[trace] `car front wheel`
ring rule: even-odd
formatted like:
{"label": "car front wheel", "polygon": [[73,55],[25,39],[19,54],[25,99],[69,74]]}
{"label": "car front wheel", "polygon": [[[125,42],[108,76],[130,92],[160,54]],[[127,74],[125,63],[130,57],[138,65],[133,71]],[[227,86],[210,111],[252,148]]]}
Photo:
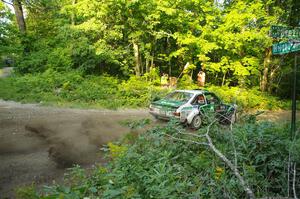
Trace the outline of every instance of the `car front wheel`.
{"label": "car front wheel", "polygon": [[196,115],[193,119],[190,125],[191,128],[196,130],[200,128],[202,124],[202,117],[201,119],[200,115]]}

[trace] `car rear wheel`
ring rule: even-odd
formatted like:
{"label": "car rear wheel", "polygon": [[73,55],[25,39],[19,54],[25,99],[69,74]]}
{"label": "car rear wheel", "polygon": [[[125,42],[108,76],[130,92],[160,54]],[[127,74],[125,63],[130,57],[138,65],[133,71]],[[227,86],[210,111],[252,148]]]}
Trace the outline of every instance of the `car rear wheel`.
{"label": "car rear wheel", "polygon": [[202,117],[201,119],[200,115],[196,115],[193,119],[190,125],[191,128],[196,130],[200,128],[202,124]]}

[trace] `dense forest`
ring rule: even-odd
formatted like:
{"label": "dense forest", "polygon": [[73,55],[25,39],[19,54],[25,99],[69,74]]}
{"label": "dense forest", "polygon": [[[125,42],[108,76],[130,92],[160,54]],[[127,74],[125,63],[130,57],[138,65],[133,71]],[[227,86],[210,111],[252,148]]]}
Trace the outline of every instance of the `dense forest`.
{"label": "dense forest", "polygon": [[[18,0],[0,2],[1,18],[0,28],[1,32],[0,54],[2,65],[13,65],[21,74],[45,72],[50,69],[58,72],[77,70],[86,75],[101,75],[106,74],[127,80],[131,75],[142,76],[151,76],[151,71],[160,75],[166,73],[177,78],[182,72],[194,78],[199,70],[205,71],[208,83],[219,86],[236,86],[248,88],[259,87],[261,91],[271,93],[281,97],[289,98],[291,91],[292,70],[294,62],[294,55],[272,55],[272,44],[279,41],[271,38],[269,33],[271,25],[295,26],[299,25],[299,1],[295,0],[279,1],[275,0],[239,1],[213,1],[197,0],[189,1],[134,0],[130,1],[120,0],[109,1],[101,0]],[[188,67],[184,69],[186,62],[190,63]]]}

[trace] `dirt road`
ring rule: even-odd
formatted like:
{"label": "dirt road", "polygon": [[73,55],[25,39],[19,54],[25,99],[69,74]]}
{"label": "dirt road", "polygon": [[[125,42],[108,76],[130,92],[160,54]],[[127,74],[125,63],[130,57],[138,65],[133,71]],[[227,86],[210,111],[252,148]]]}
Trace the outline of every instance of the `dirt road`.
{"label": "dirt road", "polygon": [[68,109],[48,107],[41,107],[37,105],[23,104],[12,102],[0,101],[0,198],[8,198],[13,197],[13,192],[16,187],[31,184],[33,181],[38,184],[50,183],[54,180],[61,180],[65,169],[73,164],[90,165],[94,163],[103,161],[99,148],[109,141],[115,140],[130,131],[127,127],[121,125],[120,122],[129,119],[133,120],[150,117],[146,110],[124,110],[120,111]]}

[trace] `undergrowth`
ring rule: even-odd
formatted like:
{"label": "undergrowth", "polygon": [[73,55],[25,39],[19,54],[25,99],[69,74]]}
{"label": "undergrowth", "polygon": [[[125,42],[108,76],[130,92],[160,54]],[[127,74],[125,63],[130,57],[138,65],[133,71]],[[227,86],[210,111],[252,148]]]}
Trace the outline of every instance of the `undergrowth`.
{"label": "undergrowth", "polygon": [[[155,127],[136,137],[133,143],[122,142],[117,144],[110,143],[108,156],[113,158],[107,166],[97,166],[88,174],[79,165],[69,169],[63,184],[55,184],[45,187],[42,191],[32,190],[27,195],[36,195],[40,198],[103,198],[107,199],[118,198],[154,198],[158,199],[171,198],[247,198],[236,177],[228,167],[206,146],[174,140],[166,135],[178,136],[177,131],[187,132],[182,127],[171,121],[166,127]],[[291,142],[289,138],[289,131],[286,124],[277,124],[269,122],[256,122],[252,120],[244,119],[248,121],[234,125],[232,131],[227,127],[216,125],[211,129],[210,135],[216,147],[233,162],[236,160],[237,168],[257,197],[285,196],[287,192],[287,171],[288,151],[290,146],[299,141]],[[295,148],[293,153],[294,161],[299,165],[299,151]],[[200,135],[206,132],[205,127],[194,133]],[[299,177],[297,175],[296,188],[299,193]],[[182,139],[189,138],[182,135]],[[206,140],[196,140],[204,142]]]}
{"label": "undergrowth", "polygon": [[51,70],[49,70],[44,73],[38,74],[29,74],[22,76],[15,75],[15,76],[3,79],[0,79],[0,98],[7,100],[13,100],[23,102],[35,102],[45,104],[53,104],[62,106],[81,107],[102,107],[112,109],[124,107],[132,107],[136,108],[141,107],[145,107],[154,99],[165,95],[169,91],[156,86],[142,78],[132,77],[128,81],[123,81],[113,77],[105,75],[101,76],[87,76],[75,71],[65,73],[61,73]]}
{"label": "undergrowth", "polygon": [[[99,107],[113,109],[125,107],[140,108],[148,106],[151,101],[162,97],[172,90],[160,87],[156,81],[148,81],[147,76],[139,77],[133,76],[127,80],[121,80],[117,78],[106,75],[98,76],[92,76],[84,75],[77,71],[65,72],[63,73],[48,69],[45,73],[29,74],[23,76],[15,75],[11,77],[0,79],[0,98],[6,100],[12,100],[19,101],[24,103],[29,102],[33,103],[52,104],[60,106],[77,107]],[[236,103],[240,108],[247,109],[267,109],[271,110],[278,109],[290,109],[290,102],[286,100],[281,100],[275,97],[264,94],[256,88],[246,89],[235,87],[228,87],[208,86],[206,89],[214,92],[222,98],[225,102]],[[186,82],[182,80],[178,82],[178,89],[194,89],[198,87],[191,82]]]}

